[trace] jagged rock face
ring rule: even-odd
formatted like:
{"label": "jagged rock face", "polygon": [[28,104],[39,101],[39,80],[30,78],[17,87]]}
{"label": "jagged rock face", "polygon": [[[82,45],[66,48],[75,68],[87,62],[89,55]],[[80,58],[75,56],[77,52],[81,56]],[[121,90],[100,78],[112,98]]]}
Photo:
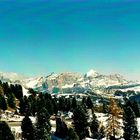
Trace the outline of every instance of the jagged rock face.
{"label": "jagged rock face", "polygon": [[[32,86],[34,88],[42,86],[44,84],[45,84],[49,91],[55,91],[67,93],[75,92],[79,92],[92,91],[96,89],[101,89],[104,87],[106,87],[116,85],[123,85],[128,83],[128,81],[124,79],[123,78],[123,77],[117,74],[113,75],[106,75],[100,74],[97,72],[93,70],[90,70],[90,71],[83,75],[76,73],[67,72],[59,74],[52,73],[52,74],[46,77],[43,77],[39,79],[37,79],[33,82],[33,80],[32,80],[28,83],[27,81],[26,85],[30,87]],[[33,85],[32,83],[33,83],[37,83]]]}
{"label": "jagged rock face", "polygon": [[123,77],[122,76],[117,74],[111,75],[106,75],[100,74],[94,71],[94,74],[89,76],[89,74],[87,74],[84,76],[84,80],[87,81],[89,81],[91,85],[96,86],[94,87],[101,86],[107,86],[105,87],[112,85],[117,85],[126,84],[129,82],[127,80],[123,79]]}
{"label": "jagged rock face", "polygon": [[[76,82],[77,84],[77,81],[80,77],[80,75],[76,73],[62,73],[58,75],[55,75],[55,78],[54,75],[52,75],[46,79],[46,83],[48,84],[49,90],[50,90],[55,87],[59,88],[60,89],[65,89],[67,90],[67,92],[72,90],[68,89],[66,88],[68,88],[72,87]],[[65,93],[65,90],[64,91]]]}
{"label": "jagged rock face", "polygon": [[55,84],[59,86],[59,85],[62,86],[69,84],[68,85],[78,82],[77,81],[80,77],[80,75],[76,73],[60,73],[62,74],[56,76],[56,78],[51,79],[53,78],[49,77],[48,76],[47,81],[53,83],[51,84]]}
{"label": "jagged rock face", "polygon": [[[26,88],[32,88],[37,90],[39,91],[62,92],[66,92],[64,93],[75,92],[79,92],[77,93],[88,91],[100,90],[111,86],[121,86],[130,84],[131,86],[131,83],[123,78],[122,76],[118,74],[110,75],[104,75],[99,73],[94,70],[90,70],[90,71],[83,75],[76,73],[67,72],[59,74],[57,74],[53,73],[45,77],[29,78],[28,79],[20,78],[23,76],[19,76],[16,74],[2,74],[0,73],[1,80],[2,79],[7,78],[8,83],[11,79],[19,80],[21,84],[22,85]],[[2,78],[1,76],[2,75]]]}

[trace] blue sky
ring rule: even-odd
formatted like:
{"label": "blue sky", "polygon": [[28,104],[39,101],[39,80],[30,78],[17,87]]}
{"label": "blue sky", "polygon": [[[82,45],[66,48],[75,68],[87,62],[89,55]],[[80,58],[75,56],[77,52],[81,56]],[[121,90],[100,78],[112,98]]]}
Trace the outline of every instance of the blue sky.
{"label": "blue sky", "polygon": [[119,73],[130,79],[140,79],[140,63],[139,65],[140,56],[140,1],[132,0],[60,0],[1,0],[0,3],[0,71],[9,71],[21,73],[32,76],[34,75],[47,74],[54,72],[61,72],[68,71],[84,73],[92,68],[102,73]]}

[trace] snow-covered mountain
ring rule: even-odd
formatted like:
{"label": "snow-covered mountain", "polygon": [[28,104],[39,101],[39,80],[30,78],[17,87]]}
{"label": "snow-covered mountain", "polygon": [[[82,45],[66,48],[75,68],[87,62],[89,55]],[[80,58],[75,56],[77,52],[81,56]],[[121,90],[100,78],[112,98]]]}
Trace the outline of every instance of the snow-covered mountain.
{"label": "snow-covered mountain", "polygon": [[21,81],[27,78],[26,76],[12,72],[0,72],[0,80],[4,82],[12,82],[10,83],[15,82]]}
{"label": "snow-covered mountain", "polygon": [[98,93],[104,92],[109,89],[119,89],[127,91],[127,89],[130,90],[132,89],[138,91],[139,88],[140,90],[140,83],[136,82],[129,81],[123,78],[124,77],[118,74],[107,75],[101,74],[92,69],[83,75],[78,73],[66,72],[58,74],[54,73],[49,74],[51,75],[39,77],[27,78],[24,76],[14,73],[0,73],[0,79],[5,82],[9,82],[13,83],[16,82],[20,83],[23,87],[25,89],[33,88],[35,90],[44,92],[59,93],[72,93],[76,92],[77,93],[81,93],[89,91],[99,92]]}
{"label": "snow-covered mountain", "polygon": [[127,90],[128,89],[130,90],[131,88],[134,89],[136,88],[138,91],[138,86],[140,89],[140,84],[136,82],[129,81],[123,78],[124,77],[118,74],[107,75],[101,74],[99,73],[94,70],[91,70],[86,73],[87,74],[81,75],[83,74],[67,72],[58,74],[54,73],[51,74],[45,77],[40,77],[27,79],[22,82],[23,86],[27,88],[32,88],[36,90],[47,91],[49,91],[55,93],[59,93],[57,92],[64,93],[70,93],[77,92],[79,93],[89,91],[102,92],[107,90],[105,89],[123,89]]}

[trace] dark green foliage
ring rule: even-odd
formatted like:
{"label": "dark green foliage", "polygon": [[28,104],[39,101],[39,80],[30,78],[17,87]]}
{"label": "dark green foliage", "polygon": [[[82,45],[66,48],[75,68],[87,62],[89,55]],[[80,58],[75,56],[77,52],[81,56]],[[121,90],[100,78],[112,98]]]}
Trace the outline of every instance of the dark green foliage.
{"label": "dark green foliage", "polygon": [[25,96],[22,98],[20,98],[19,108],[19,112],[20,114],[24,114],[28,113],[28,115],[31,115],[31,110],[30,103],[27,97]]}
{"label": "dark green foliage", "polygon": [[7,105],[4,95],[4,91],[1,85],[0,86],[0,109],[5,110],[7,109]]}
{"label": "dark green foliage", "polygon": [[16,85],[12,85],[11,83],[10,87],[11,91],[15,96],[17,99],[21,99],[23,96],[22,86],[17,84]]}
{"label": "dark green foliage", "polygon": [[89,95],[86,101],[86,105],[88,109],[92,109],[93,107],[93,103]]}
{"label": "dark green foliage", "polygon": [[92,118],[93,116],[92,121],[90,125],[90,129],[92,134],[92,138],[98,138],[99,133],[98,135],[98,133],[99,123],[95,114],[93,112],[92,116]]}
{"label": "dark green foliage", "polygon": [[124,127],[124,131],[123,138],[126,140],[138,140],[139,138],[138,132],[137,125],[136,117],[133,111],[130,106],[125,106],[124,108],[123,121]]}
{"label": "dark green foliage", "polygon": [[79,140],[79,138],[77,134],[74,130],[73,128],[69,128],[68,131],[68,133],[67,140]]}
{"label": "dark green foliage", "polygon": [[28,140],[34,140],[34,130],[32,122],[28,115],[27,115],[23,118],[21,126],[22,132],[22,138]]}
{"label": "dark green foliage", "polygon": [[59,100],[58,107],[60,111],[63,111],[65,106],[65,101],[64,97],[60,97]]}
{"label": "dark green foliage", "polygon": [[30,95],[28,98],[29,108],[30,106],[30,111],[31,115],[35,116],[35,114],[37,111],[37,104],[36,97],[34,95]]}
{"label": "dark green foliage", "polygon": [[15,85],[11,84],[10,87],[10,92],[12,92],[15,96],[16,98],[16,89]]}
{"label": "dark green foliage", "polygon": [[2,81],[0,79],[0,86],[2,86]]}
{"label": "dark green foliage", "polygon": [[103,102],[103,111],[101,112],[105,113],[108,113],[108,109],[107,104]]}
{"label": "dark green foliage", "polygon": [[31,102],[35,102],[36,100],[36,96],[32,95],[29,95],[28,97],[28,101]]}
{"label": "dark green foliage", "polygon": [[44,97],[41,92],[38,97],[36,102],[37,112],[39,112],[41,108],[46,106],[46,105],[45,101],[46,102]]}
{"label": "dark green foliage", "polygon": [[29,94],[30,92],[35,98],[36,94],[38,93],[31,88],[27,89],[29,90]]}
{"label": "dark green foliage", "polygon": [[138,103],[135,101],[132,103],[132,108],[136,116],[136,117],[140,117],[140,111]]}
{"label": "dark green foliage", "polygon": [[65,99],[65,104],[64,111],[68,112],[69,110],[70,112],[71,106],[71,100],[68,98]]}
{"label": "dark green foliage", "polygon": [[40,110],[41,107],[45,107],[50,115],[53,115],[54,110],[53,109],[53,105],[51,96],[48,94],[47,96],[46,94],[44,95],[41,93],[40,93],[37,100],[37,111]]}
{"label": "dark green foliage", "polygon": [[37,123],[41,125],[43,125],[44,121],[45,122],[49,123],[49,120],[50,116],[48,112],[44,106],[43,108],[39,108],[41,109],[37,112]]}
{"label": "dark green foliage", "polygon": [[9,86],[7,82],[5,83],[2,84],[2,85],[4,92],[4,94],[8,97],[9,92],[11,92]]}
{"label": "dark green foliage", "polygon": [[45,99],[49,99],[52,100],[52,98],[51,94],[46,93],[45,96],[44,94]]}
{"label": "dark green foliage", "polygon": [[23,97],[23,93],[22,86],[20,85],[16,85],[17,93],[17,97],[16,95],[17,99],[19,99]]}
{"label": "dark green foliage", "polygon": [[31,115],[35,116],[35,114],[37,111],[37,103],[35,102],[31,102],[30,105],[30,111]]}
{"label": "dark green foliage", "polygon": [[53,115],[54,110],[53,109],[53,104],[51,99],[46,99],[46,103],[45,101],[46,105],[45,104],[46,108],[51,116],[52,115]]}
{"label": "dark green foliage", "polygon": [[30,108],[29,101],[27,97],[27,96],[22,97],[24,98],[25,106],[25,113],[31,114],[28,112],[30,112]]}
{"label": "dark green foliage", "polygon": [[82,139],[89,136],[89,133],[88,128],[89,124],[87,120],[88,120],[88,113],[85,111],[86,110],[81,107],[83,106],[79,106],[74,110],[73,115],[73,122],[74,128],[78,135],[80,139]]}
{"label": "dark green foliage", "polygon": [[15,139],[8,125],[5,121],[0,121],[0,140],[15,140]]}
{"label": "dark green foliage", "polygon": [[58,111],[58,107],[57,100],[55,97],[53,100],[52,98],[53,110],[54,114],[57,115]]}
{"label": "dark green foliage", "polygon": [[85,109],[86,107],[86,99],[87,98],[83,97],[81,104]]}
{"label": "dark green foliage", "polygon": [[13,93],[9,93],[8,96],[7,103],[8,101],[8,106],[12,108],[13,109],[17,108],[16,107],[16,103],[15,98]]}
{"label": "dark green foliage", "polygon": [[7,110],[7,103],[4,97],[5,96],[0,95],[0,109],[5,110]]}
{"label": "dark green foliage", "polygon": [[50,140],[50,134],[51,126],[49,120],[50,117],[48,111],[43,107],[42,109],[41,107],[39,111],[38,109],[37,116],[36,130],[35,133],[35,140]]}
{"label": "dark green foliage", "polygon": [[63,121],[59,118],[57,118],[56,121],[56,129],[55,136],[59,137],[60,138],[64,138],[62,139],[66,138],[68,130],[67,126],[64,121]]}
{"label": "dark green foliage", "polygon": [[124,98],[124,99],[126,106],[130,106],[134,112],[136,116],[136,117],[140,117],[140,111],[139,106],[137,102],[137,101],[134,100],[133,102],[126,98]]}
{"label": "dark green foliage", "polygon": [[51,140],[50,135],[45,127],[38,127],[37,125],[36,129],[35,140]]}
{"label": "dark green foliage", "polygon": [[77,106],[77,102],[75,96],[72,100],[72,109],[75,109]]}
{"label": "dark green foliage", "polygon": [[25,108],[26,108],[24,99],[22,98],[20,99],[19,108],[19,112],[20,114],[24,114],[25,112]]}

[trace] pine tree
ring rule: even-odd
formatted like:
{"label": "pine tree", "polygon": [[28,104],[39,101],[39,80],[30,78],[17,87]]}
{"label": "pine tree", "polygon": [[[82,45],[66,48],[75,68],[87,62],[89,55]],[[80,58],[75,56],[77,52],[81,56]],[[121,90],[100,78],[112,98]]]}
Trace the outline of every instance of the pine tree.
{"label": "pine tree", "polygon": [[25,108],[25,113],[32,114],[30,112],[30,108],[28,99],[26,95],[22,98],[24,98]]}
{"label": "pine tree", "polygon": [[36,96],[32,95],[31,94],[28,98],[29,105],[30,107],[30,111],[31,115],[35,116],[35,114],[37,111],[37,103]]}
{"label": "pine tree", "polygon": [[0,109],[5,110],[3,111],[7,110],[7,103],[4,97],[5,96],[0,95]]}
{"label": "pine tree", "polygon": [[92,138],[98,138],[98,135],[99,123],[95,114],[94,112],[92,115],[92,121],[90,125],[90,130],[92,134]]}
{"label": "pine tree", "polygon": [[6,82],[7,83],[3,83],[2,86],[4,92],[4,96],[5,94],[8,98],[8,94],[10,90],[8,83]]}
{"label": "pine tree", "polygon": [[88,109],[92,109],[93,107],[93,103],[89,95],[86,101],[86,104]]}
{"label": "pine tree", "polygon": [[46,108],[51,116],[52,114],[53,116],[54,109],[53,104],[51,99],[46,99],[45,104]]}
{"label": "pine tree", "polygon": [[40,112],[40,108],[45,107],[46,106],[46,102],[44,96],[43,97],[42,93],[40,93],[37,98],[36,104],[37,110],[37,112]]}
{"label": "pine tree", "polygon": [[65,102],[64,98],[62,97],[60,97],[59,100],[58,107],[59,111],[63,111],[64,110]]}
{"label": "pine tree", "polygon": [[56,121],[56,129],[55,136],[56,136],[60,138],[65,139],[67,135],[68,131],[68,130],[67,126],[64,121],[63,121],[59,118],[57,118]]}
{"label": "pine tree", "polygon": [[27,115],[23,118],[21,126],[22,132],[22,138],[26,140],[34,140],[34,133],[33,135],[34,131],[34,130],[32,122],[28,115]]}
{"label": "pine tree", "polygon": [[17,108],[16,107],[16,103],[15,98],[13,94],[14,93],[9,93],[8,96],[7,103],[8,101],[8,106],[12,108],[13,109]]}
{"label": "pine tree", "polygon": [[0,140],[15,140],[15,139],[11,131],[11,130],[8,125],[5,121],[0,121]]}
{"label": "pine tree", "polygon": [[[7,108],[7,103],[4,96],[4,92],[2,86],[0,84],[0,109],[4,110],[8,109]],[[1,110],[0,111],[1,113]]]}
{"label": "pine tree", "polygon": [[79,140],[79,136],[77,134],[74,130],[73,128],[69,128],[68,131],[68,135],[66,140]]}
{"label": "pine tree", "polygon": [[55,97],[54,99],[52,99],[53,108],[53,112],[56,116],[58,112],[58,107],[57,100]]}
{"label": "pine tree", "polygon": [[11,92],[14,94],[17,99],[19,99],[23,98],[23,95],[22,86],[17,84],[15,85],[10,85]]}
{"label": "pine tree", "polygon": [[89,127],[88,118],[88,113],[80,106],[79,106],[74,110],[73,115],[73,122],[74,128],[78,135],[80,139],[82,139],[86,137],[87,136],[89,136],[88,125]]}
{"label": "pine tree", "polygon": [[72,109],[75,109],[77,106],[77,102],[75,96],[72,100]]}
{"label": "pine tree", "polygon": [[109,112],[109,116],[107,122],[107,130],[106,128],[107,137],[113,137],[115,140],[115,137],[118,133],[121,128],[121,126],[119,120],[120,118],[121,120],[120,112],[121,114],[121,109],[119,108],[114,100],[115,99],[110,98]]}
{"label": "pine tree", "polygon": [[68,98],[66,98],[65,101],[65,110],[63,110],[67,112],[70,111],[71,107],[71,100]]}
{"label": "pine tree", "polygon": [[140,111],[139,106],[137,102],[138,101],[134,101],[132,104],[132,108],[136,116],[136,117],[140,117]]}
{"label": "pine tree", "polygon": [[0,79],[0,86],[2,86],[2,81]]}
{"label": "pine tree", "polygon": [[26,108],[24,99],[22,98],[20,99],[19,108],[19,112],[20,114],[24,114],[25,112],[25,108]]}
{"label": "pine tree", "polygon": [[30,92],[35,98],[37,93],[36,91],[35,91],[31,88],[27,89],[29,90],[29,94]]}
{"label": "pine tree", "polygon": [[86,98],[84,96],[82,99],[81,105],[85,108],[86,108]]}
{"label": "pine tree", "polygon": [[50,140],[50,133],[51,127],[49,119],[50,117],[48,111],[43,107],[42,109],[41,107],[39,111],[38,109],[37,116],[37,120],[35,134],[35,140]]}
{"label": "pine tree", "polygon": [[138,140],[139,138],[138,129],[137,128],[137,124],[136,117],[131,107],[129,106],[124,106],[123,122],[124,127],[124,131],[123,138],[126,140]]}

